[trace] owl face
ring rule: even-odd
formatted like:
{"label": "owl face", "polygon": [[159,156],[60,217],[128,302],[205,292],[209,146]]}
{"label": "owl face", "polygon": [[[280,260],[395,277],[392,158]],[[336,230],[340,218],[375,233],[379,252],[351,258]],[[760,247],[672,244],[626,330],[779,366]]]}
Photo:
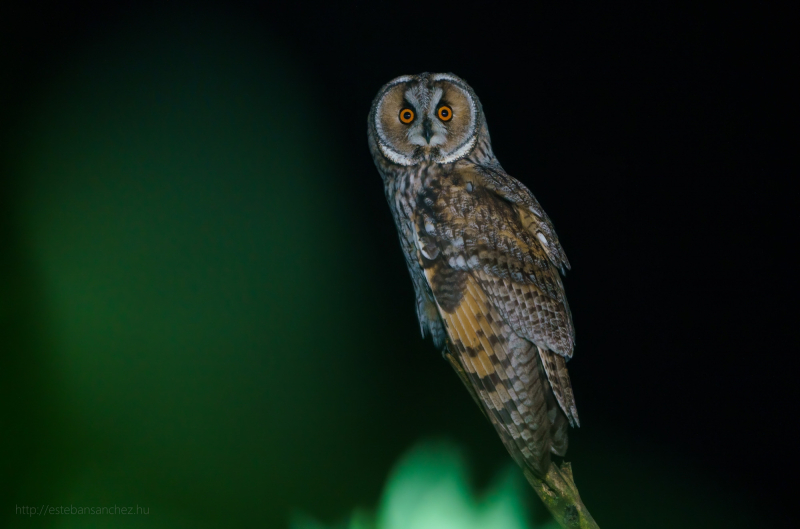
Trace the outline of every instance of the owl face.
{"label": "owl face", "polygon": [[380,90],[373,103],[369,121],[369,128],[382,154],[393,163],[406,166],[413,166],[422,162],[449,163],[467,155],[475,147],[483,117],[479,102],[473,91],[464,81],[452,74],[424,74],[398,77],[387,84]]}

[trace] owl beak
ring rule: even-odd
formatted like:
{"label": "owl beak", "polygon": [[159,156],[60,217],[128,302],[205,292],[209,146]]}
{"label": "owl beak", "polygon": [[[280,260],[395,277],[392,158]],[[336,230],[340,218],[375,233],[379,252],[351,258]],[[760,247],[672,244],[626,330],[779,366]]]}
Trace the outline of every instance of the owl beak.
{"label": "owl beak", "polygon": [[433,133],[430,119],[425,118],[423,122],[423,135],[427,143],[430,144],[430,140],[433,135]]}

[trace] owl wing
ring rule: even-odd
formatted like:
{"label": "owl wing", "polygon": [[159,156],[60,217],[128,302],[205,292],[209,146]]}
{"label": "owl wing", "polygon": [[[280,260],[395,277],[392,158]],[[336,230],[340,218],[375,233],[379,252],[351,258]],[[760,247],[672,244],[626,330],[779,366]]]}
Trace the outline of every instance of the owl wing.
{"label": "owl wing", "polygon": [[[445,354],[471,394],[495,428],[508,451],[520,466],[529,468],[539,475],[545,475],[550,464],[550,453],[564,455],[567,447],[568,422],[550,388],[537,347],[514,333],[501,317],[474,277],[464,274],[464,291],[460,301],[450,312],[440,311],[449,339],[448,349]],[[426,275],[433,278],[436,270],[426,269]]]}
{"label": "owl wing", "polygon": [[455,269],[468,270],[475,274],[489,296],[493,298],[501,315],[519,335],[566,358],[570,358],[574,347],[574,329],[559,270],[570,266],[551,223],[531,193],[520,183],[504,173],[472,165],[457,168],[448,178],[443,178],[422,195],[416,217],[418,246],[430,246],[429,252],[440,252],[442,259]]}
{"label": "owl wing", "polygon": [[476,168],[484,178],[484,184],[502,198],[515,204],[522,223],[528,232],[536,236],[539,240],[550,261],[563,273],[571,266],[556,234],[552,223],[548,216],[529,189],[516,179],[496,167],[482,166]]}
{"label": "owl wing", "polygon": [[460,364],[462,380],[477,393],[485,411],[515,459],[540,472],[548,465],[550,451],[562,455],[566,449],[567,421],[577,424],[578,419],[565,362],[572,351],[572,325],[558,270],[544,249],[538,236],[531,233],[518,211],[518,205],[496,191],[479,170],[467,168],[440,179],[419,198],[414,241],[418,251],[418,257],[451,343],[450,354]]}
{"label": "owl wing", "polygon": [[[467,178],[473,173],[482,177],[488,200],[498,199],[512,206],[512,222],[504,221],[504,225],[513,225],[516,219],[516,236],[495,247],[495,253],[508,249],[505,257],[488,258],[489,263],[506,261],[510,271],[522,269],[521,274],[492,274],[498,267],[492,263],[478,273],[497,301],[506,308],[505,312],[515,331],[538,345],[546,373],[560,405],[573,425],[580,425],[565,361],[571,358],[575,342],[574,328],[571,314],[559,272],[564,273],[570,264],[557,236],[551,221],[532,193],[519,181],[496,167],[480,166],[464,171]],[[552,267],[547,264],[541,253],[543,252]]]}

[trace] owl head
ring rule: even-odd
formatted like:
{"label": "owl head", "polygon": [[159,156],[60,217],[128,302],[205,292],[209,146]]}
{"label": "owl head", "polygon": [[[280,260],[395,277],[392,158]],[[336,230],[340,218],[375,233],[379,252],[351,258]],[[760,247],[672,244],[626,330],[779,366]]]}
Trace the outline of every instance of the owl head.
{"label": "owl head", "polygon": [[423,74],[397,77],[382,87],[373,102],[368,123],[370,142],[376,162],[413,166],[424,162],[445,164],[453,162],[470,154],[479,143],[485,143],[488,149],[489,139],[480,102],[471,87],[457,76],[447,73]]}

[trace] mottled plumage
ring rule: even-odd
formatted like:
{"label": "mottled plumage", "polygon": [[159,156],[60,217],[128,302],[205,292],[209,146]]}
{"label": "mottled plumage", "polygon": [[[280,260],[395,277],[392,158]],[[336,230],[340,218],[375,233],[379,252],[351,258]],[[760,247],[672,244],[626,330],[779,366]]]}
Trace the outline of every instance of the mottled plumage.
{"label": "mottled plumage", "polygon": [[383,87],[375,99],[369,118],[369,146],[383,182],[416,292],[417,312],[423,336],[430,333],[494,426],[515,461],[538,476],[545,476],[550,465],[550,454],[565,455],[568,425],[578,426],[578,417],[566,364],[573,352],[575,341],[572,320],[560,275],[570,265],[549,219],[529,190],[503,170],[493,153],[481,104],[469,85],[452,74],[423,74],[397,78]]}

